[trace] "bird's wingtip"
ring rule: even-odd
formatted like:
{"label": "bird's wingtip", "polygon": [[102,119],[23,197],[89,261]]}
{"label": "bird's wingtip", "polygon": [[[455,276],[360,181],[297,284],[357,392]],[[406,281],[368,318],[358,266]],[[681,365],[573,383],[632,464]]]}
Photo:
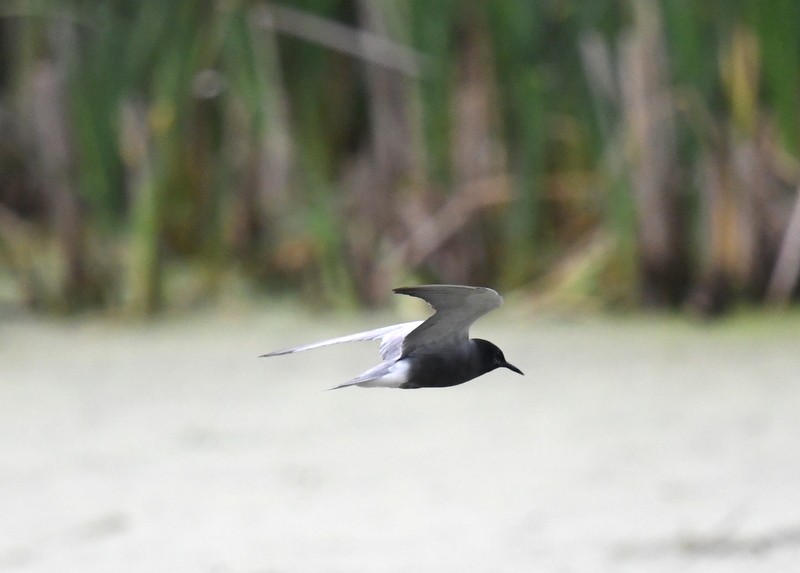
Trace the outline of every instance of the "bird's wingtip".
{"label": "bird's wingtip", "polygon": [[259,355],[259,358],[276,356],[283,355],[291,353],[291,351],[285,350],[278,350],[280,351],[275,351]]}

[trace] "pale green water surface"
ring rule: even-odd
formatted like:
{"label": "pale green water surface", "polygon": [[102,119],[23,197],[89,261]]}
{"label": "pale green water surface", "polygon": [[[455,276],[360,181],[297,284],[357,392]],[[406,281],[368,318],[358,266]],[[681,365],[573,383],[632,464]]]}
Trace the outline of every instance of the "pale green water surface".
{"label": "pale green water surface", "polygon": [[258,354],[283,346],[374,327],[415,316],[322,316],[265,308],[131,326],[106,320],[55,322],[17,316],[0,327],[0,571],[39,572],[409,572],[646,571],[738,572],[795,570],[800,560],[800,325],[798,318],[738,320],[709,327],[676,320],[565,320],[530,318],[510,304],[474,326],[473,335],[494,340],[526,377],[501,370],[456,388],[412,391],[355,388],[323,392],[374,364],[378,356],[374,343],[348,345],[297,355],[259,360]]}

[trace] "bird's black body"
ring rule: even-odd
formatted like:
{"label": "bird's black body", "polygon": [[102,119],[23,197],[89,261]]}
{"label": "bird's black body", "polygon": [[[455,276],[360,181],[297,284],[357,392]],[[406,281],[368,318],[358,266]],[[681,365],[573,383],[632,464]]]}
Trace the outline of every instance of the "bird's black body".
{"label": "bird's black body", "polygon": [[447,387],[458,385],[501,367],[523,374],[519,369],[507,362],[501,350],[494,344],[485,340],[468,338],[469,329],[474,321],[502,304],[503,300],[497,292],[489,288],[454,285],[426,285],[422,286],[397,288],[394,292],[423,299],[436,311],[428,320],[404,323],[268,353],[263,356],[273,356],[298,352],[335,344],[364,340],[381,340],[380,352],[383,362],[335,388],[351,386],[401,388],[405,389]]}
{"label": "bird's black body", "polygon": [[507,363],[501,350],[491,342],[481,339],[470,339],[468,347],[459,348],[459,351],[439,352],[428,350],[409,353],[406,358],[411,362],[409,380],[399,387],[406,389],[449,387],[462,384],[500,367],[505,367],[522,374],[517,368]]}

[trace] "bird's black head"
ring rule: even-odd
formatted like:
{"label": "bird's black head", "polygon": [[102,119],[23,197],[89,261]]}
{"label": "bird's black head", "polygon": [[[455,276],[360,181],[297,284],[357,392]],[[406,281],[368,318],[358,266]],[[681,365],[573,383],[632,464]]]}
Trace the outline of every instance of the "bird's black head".
{"label": "bird's black head", "polygon": [[504,367],[517,373],[523,375],[522,371],[513,365],[507,362],[501,349],[492,343],[482,339],[471,339],[478,350],[482,364],[486,373],[500,367]]}

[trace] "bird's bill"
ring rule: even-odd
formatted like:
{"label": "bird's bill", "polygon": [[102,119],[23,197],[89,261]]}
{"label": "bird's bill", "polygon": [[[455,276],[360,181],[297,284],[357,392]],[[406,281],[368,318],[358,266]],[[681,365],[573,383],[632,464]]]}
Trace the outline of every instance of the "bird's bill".
{"label": "bird's bill", "polygon": [[517,373],[521,375],[525,375],[524,374],[520,369],[513,365],[507,362],[501,365],[504,367]]}

